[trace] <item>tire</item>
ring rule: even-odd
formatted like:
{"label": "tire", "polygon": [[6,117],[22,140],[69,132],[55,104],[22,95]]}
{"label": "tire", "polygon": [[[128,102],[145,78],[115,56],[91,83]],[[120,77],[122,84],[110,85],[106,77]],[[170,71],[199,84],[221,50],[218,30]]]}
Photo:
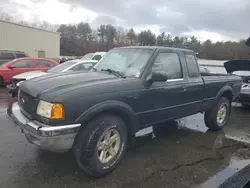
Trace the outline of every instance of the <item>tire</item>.
{"label": "tire", "polygon": [[4,85],[4,81],[2,77],[0,75],[0,87],[3,87]]}
{"label": "tire", "polygon": [[[95,177],[101,177],[113,171],[118,164],[121,160],[126,150],[127,146],[128,133],[126,125],[120,117],[110,114],[103,114],[91,121],[85,126],[80,130],[75,141],[73,149],[78,166],[85,172],[89,175]],[[111,150],[115,153],[113,158],[105,162],[100,160],[101,156],[111,156],[110,152],[104,152],[104,150],[108,150],[111,145],[105,147],[105,144],[101,145],[100,143],[104,143],[103,139],[105,139],[104,135],[108,135],[108,133],[112,133],[109,136],[113,138],[114,135],[119,134],[120,138],[120,142],[116,143],[113,145],[116,149]],[[101,147],[106,148],[99,151],[98,148]],[[101,151],[105,153],[101,155]]]}
{"label": "tire", "polygon": [[[222,129],[226,125],[227,121],[230,111],[231,105],[228,99],[223,97],[221,98],[220,98],[218,102],[214,107],[214,108],[209,111],[205,112],[205,116],[204,117],[205,123],[208,128],[213,131],[218,131]],[[224,108],[225,106],[225,114],[223,113],[219,114],[221,109]],[[221,118],[218,117],[220,116]]]}

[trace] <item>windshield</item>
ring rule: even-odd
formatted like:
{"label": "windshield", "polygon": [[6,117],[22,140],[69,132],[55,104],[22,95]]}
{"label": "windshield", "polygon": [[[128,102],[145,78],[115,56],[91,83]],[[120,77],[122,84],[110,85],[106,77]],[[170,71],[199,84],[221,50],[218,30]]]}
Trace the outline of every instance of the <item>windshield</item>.
{"label": "windshield", "polygon": [[9,61],[2,64],[0,64],[0,67],[3,67],[12,63],[16,60],[15,59],[10,61]]}
{"label": "windshield", "polygon": [[87,54],[80,59],[84,60],[89,60],[93,57],[94,53],[89,53]]}
{"label": "windshield", "polygon": [[117,48],[119,49],[114,49],[108,52],[104,58],[100,60],[100,62],[94,67],[96,71],[100,71],[110,69],[118,72],[127,77],[139,77],[142,71],[142,70],[153,53],[153,49],[123,48]]}
{"label": "windshield", "polygon": [[59,73],[63,71],[69,67],[75,64],[76,63],[78,62],[75,61],[69,61],[65,62],[48,70],[47,72],[50,73]]}

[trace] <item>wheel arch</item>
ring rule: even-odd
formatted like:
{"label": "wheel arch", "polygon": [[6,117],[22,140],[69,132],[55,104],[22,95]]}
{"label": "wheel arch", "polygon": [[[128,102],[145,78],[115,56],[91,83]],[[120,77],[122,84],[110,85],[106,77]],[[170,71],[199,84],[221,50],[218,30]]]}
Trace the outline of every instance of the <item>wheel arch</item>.
{"label": "wheel arch", "polygon": [[80,123],[82,124],[82,128],[84,128],[84,124],[89,121],[98,116],[99,116],[104,113],[110,113],[119,116],[125,123],[128,129],[129,136],[134,136],[135,134],[138,130],[138,120],[136,114],[132,108],[127,104],[121,101],[106,101],[95,105],[83,113],[76,119],[76,123]]}
{"label": "wheel arch", "polygon": [[218,102],[220,98],[224,97],[228,99],[229,101],[230,106],[229,110],[229,114],[231,114],[231,104],[233,101],[233,90],[230,86],[226,86],[222,88],[217,95],[216,99],[217,99],[216,101]]}
{"label": "wheel arch", "polygon": [[216,97],[217,101],[222,97],[223,97],[227,98],[231,103],[233,99],[233,89],[229,86],[224,86],[218,93]]}

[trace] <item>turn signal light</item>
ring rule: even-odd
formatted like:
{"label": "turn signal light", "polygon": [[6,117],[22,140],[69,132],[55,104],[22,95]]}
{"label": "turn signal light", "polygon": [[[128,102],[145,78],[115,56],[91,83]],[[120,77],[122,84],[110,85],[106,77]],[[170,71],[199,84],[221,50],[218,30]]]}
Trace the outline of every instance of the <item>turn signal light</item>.
{"label": "turn signal light", "polygon": [[64,119],[65,115],[64,110],[64,108],[62,104],[53,104],[51,111],[51,119],[55,119],[56,120],[60,119]]}

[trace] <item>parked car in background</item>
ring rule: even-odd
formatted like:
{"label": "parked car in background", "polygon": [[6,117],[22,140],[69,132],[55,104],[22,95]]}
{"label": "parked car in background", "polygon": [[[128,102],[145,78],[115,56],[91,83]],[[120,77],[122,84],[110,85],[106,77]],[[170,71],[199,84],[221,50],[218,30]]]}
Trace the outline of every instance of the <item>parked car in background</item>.
{"label": "parked car in background", "polygon": [[65,57],[60,57],[59,63],[61,63],[59,64],[63,63],[67,61],[67,58]]}
{"label": "parked car in background", "polygon": [[74,151],[76,161],[80,168],[92,176],[99,177],[111,172],[120,162],[129,144],[134,143],[135,134],[140,130],[167,121],[181,118],[201,112],[205,113],[204,117],[206,126],[211,130],[216,131],[221,130],[227,122],[231,109],[231,104],[239,95],[241,87],[241,78],[237,76],[224,74],[208,74],[204,77],[199,70],[194,52],[186,49],[147,46],[141,47],[134,46],[130,47],[116,48],[109,51],[95,66],[92,70],[85,74],[78,73],[53,75],[45,77],[39,77],[20,83],[18,101],[12,104],[12,117],[16,123],[23,131],[28,141],[46,150],[61,152],[70,150]]}
{"label": "parked car in background", "polygon": [[105,52],[98,52],[94,53],[89,53],[82,57],[81,59],[86,60],[90,60],[88,59],[94,60],[98,60],[98,61],[107,53]]}
{"label": "parked car in background", "polygon": [[26,57],[28,57],[28,53],[27,55],[25,52],[16,51],[12,51],[0,50],[0,65],[14,59]]}
{"label": "parked car in background", "polygon": [[242,85],[240,95],[238,99],[238,102],[242,104],[245,107],[249,108],[250,106],[250,61],[248,60],[230,60],[232,61],[225,62],[224,65],[228,73],[239,76],[242,78]]}
{"label": "parked car in background", "polygon": [[[224,66],[227,72],[230,74],[236,75],[241,77],[242,79],[242,85],[240,94],[238,98],[237,102],[241,103],[243,107],[250,108],[250,60],[232,60],[224,63]],[[246,42],[245,44],[248,46],[250,46],[250,37]]]}
{"label": "parked car in background", "polygon": [[0,66],[0,86],[10,83],[12,77],[18,74],[25,72],[39,70],[45,71],[59,64],[58,62],[43,58],[34,58],[26,57],[28,58],[23,58],[15,59],[11,61],[5,63],[1,65]]}
{"label": "parked car in background", "polygon": [[89,60],[93,57],[94,53],[89,53],[85,54],[81,59],[84,60]]}
{"label": "parked car in background", "polygon": [[203,73],[210,73],[210,70],[204,66],[200,65],[199,66],[200,72]]}
{"label": "parked car in background", "polygon": [[47,75],[58,73],[68,72],[79,71],[87,72],[88,71],[99,61],[95,60],[71,60],[59,65],[52,68],[46,71],[34,71],[22,73],[15,76],[11,79],[10,85],[7,86],[9,93],[13,94],[12,95],[12,97],[16,97],[17,95],[18,87],[21,82],[27,80],[37,77]]}

